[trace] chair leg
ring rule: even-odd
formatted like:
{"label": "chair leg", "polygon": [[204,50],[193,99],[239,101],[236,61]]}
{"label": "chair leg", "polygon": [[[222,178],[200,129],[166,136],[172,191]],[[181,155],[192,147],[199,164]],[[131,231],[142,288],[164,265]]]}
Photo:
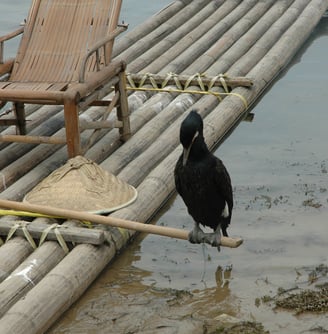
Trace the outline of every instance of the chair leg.
{"label": "chair leg", "polygon": [[25,112],[24,103],[20,102],[15,102],[14,105],[14,112],[16,116],[17,121],[17,125],[18,131],[20,135],[26,135],[26,125]]}
{"label": "chair leg", "polygon": [[71,158],[81,154],[80,132],[79,129],[79,108],[76,102],[68,100],[69,101],[65,101],[64,106],[65,127],[66,131],[66,141],[67,145],[68,157]]}
{"label": "chair leg", "polygon": [[117,107],[117,117],[119,121],[122,121],[123,125],[120,129],[119,127],[121,141],[125,141],[128,140],[131,136],[129,112],[128,101],[126,90],[126,80],[125,73],[126,72],[122,71],[119,74],[119,82],[115,85],[115,90],[119,92],[119,104]]}

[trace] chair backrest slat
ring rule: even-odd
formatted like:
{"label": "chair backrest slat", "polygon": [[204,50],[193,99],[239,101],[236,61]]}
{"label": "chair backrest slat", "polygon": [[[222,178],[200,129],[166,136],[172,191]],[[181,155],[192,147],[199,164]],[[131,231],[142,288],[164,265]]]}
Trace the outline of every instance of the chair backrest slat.
{"label": "chair backrest slat", "polygon": [[[79,69],[84,56],[90,47],[100,40],[106,37],[108,33],[115,29],[118,22],[122,0],[34,0],[30,11],[11,77],[11,81],[48,82],[70,82],[78,80]],[[96,70],[95,57],[91,57],[88,68],[90,72]],[[109,43],[108,48],[110,58],[113,43]]]}

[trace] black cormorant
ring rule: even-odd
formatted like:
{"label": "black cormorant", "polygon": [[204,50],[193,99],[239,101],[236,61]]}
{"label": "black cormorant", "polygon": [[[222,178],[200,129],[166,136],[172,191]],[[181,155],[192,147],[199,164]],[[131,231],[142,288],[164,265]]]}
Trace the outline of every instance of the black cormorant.
{"label": "black cormorant", "polygon": [[[193,243],[200,243],[205,242],[210,244],[219,248],[221,239],[220,228],[224,236],[228,236],[227,232],[227,228],[230,223],[233,205],[233,197],[230,177],[226,169],[221,160],[213,155],[209,150],[204,140],[203,131],[203,121],[200,115],[193,109],[182,122],[180,130],[180,141],[183,147],[183,152],[177,162],[174,172],[176,189],[181,196],[187,207],[189,213],[195,221],[195,227],[189,234],[189,241]],[[212,228],[214,233],[204,233],[199,224]]]}

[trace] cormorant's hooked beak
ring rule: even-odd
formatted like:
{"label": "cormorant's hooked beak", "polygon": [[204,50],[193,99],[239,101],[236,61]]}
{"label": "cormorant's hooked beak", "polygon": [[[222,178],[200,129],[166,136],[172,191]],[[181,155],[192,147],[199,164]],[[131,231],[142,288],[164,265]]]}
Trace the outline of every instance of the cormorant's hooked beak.
{"label": "cormorant's hooked beak", "polygon": [[185,166],[187,162],[189,155],[192,144],[187,148],[183,148],[183,166]]}
{"label": "cormorant's hooked beak", "polygon": [[194,141],[198,135],[198,131],[197,131],[194,136],[190,144],[186,149],[184,146],[183,151],[183,166],[185,166],[187,162],[189,155],[190,151]]}

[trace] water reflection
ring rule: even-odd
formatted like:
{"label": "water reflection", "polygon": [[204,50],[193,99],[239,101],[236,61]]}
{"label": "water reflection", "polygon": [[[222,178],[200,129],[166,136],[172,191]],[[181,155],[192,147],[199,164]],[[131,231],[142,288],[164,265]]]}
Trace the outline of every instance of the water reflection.
{"label": "water reflection", "polygon": [[[113,333],[140,332],[155,330],[159,323],[163,322],[163,326],[175,327],[191,325],[195,328],[203,322],[204,317],[210,317],[214,318],[230,309],[232,315],[237,308],[233,304],[229,285],[232,278],[232,266],[218,266],[216,270],[210,271],[216,286],[198,288],[182,289],[175,289],[176,282],[172,283],[171,287],[167,287],[167,280],[164,276],[161,281],[155,281],[153,272],[137,267],[141,259],[142,244],[138,240],[106,268],[102,274],[96,281],[92,288],[87,291],[82,300],[78,301],[73,308],[68,311],[58,324],[51,329],[48,333],[77,333],[82,329],[88,333],[99,332]],[[189,323],[184,324],[184,320]]]}

